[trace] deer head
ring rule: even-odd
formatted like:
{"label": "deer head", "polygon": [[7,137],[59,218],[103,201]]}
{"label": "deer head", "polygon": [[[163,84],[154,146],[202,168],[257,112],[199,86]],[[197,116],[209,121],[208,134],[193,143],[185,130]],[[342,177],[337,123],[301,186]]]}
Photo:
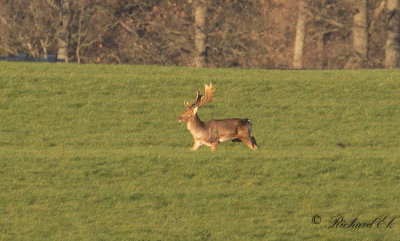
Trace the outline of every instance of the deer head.
{"label": "deer head", "polygon": [[194,118],[196,116],[198,108],[203,106],[208,103],[212,101],[213,94],[215,90],[216,89],[212,89],[212,83],[209,84],[211,85],[205,85],[205,94],[204,96],[200,95],[200,91],[199,89],[196,93],[196,97],[195,101],[191,104],[187,103],[189,102],[184,102],[184,107],[185,105],[186,111],[178,118],[179,122],[188,122]]}

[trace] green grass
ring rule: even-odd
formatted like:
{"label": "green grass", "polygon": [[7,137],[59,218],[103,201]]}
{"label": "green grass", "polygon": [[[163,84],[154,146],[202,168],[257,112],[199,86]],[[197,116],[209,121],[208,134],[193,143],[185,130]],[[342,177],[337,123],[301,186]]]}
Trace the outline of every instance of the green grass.
{"label": "green grass", "polygon": [[[163,67],[14,63],[0,62],[0,240],[398,240],[400,230],[400,70],[309,71],[248,70],[230,69],[199,69],[176,67]],[[189,150],[193,140],[185,125],[176,120],[184,110],[183,101],[193,101],[196,90],[211,81],[216,88],[214,101],[198,111],[202,120],[234,117],[249,118],[253,121],[253,134],[261,150],[254,152],[242,143],[221,143],[215,153],[208,147],[202,147],[194,153]],[[328,228],[331,218],[340,214],[349,222],[356,218],[364,223],[383,215],[397,218],[392,228],[348,229]],[[321,225],[312,224],[313,215],[321,216]]]}

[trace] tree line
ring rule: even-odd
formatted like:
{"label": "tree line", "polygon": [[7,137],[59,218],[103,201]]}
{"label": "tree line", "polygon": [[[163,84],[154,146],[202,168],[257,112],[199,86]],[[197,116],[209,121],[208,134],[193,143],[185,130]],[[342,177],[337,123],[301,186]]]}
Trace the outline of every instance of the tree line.
{"label": "tree line", "polygon": [[211,0],[8,0],[0,0],[0,56],[14,56],[22,52],[37,58],[56,53],[61,58],[69,62],[88,63],[176,65],[185,66],[210,67],[338,69],[345,68],[394,68],[399,66],[400,36],[400,21],[399,0]]}

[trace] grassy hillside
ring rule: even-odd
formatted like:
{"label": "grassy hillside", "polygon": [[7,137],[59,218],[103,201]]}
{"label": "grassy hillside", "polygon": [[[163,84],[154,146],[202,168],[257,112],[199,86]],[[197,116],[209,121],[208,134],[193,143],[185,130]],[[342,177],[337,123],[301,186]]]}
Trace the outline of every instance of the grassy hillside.
{"label": "grassy hillside", "polygon": [[[0,62],[0,240],[361,240],[398,240],[400,233],[400,70],[310,71],[287,71],[128,66],[16,63]],[[176,120],[184,110],[183,101],[193,101],[196,90],[211,81],[216,88],[214,101],[199,110],[199,115],[202,120],[233,117],[250,118],[253,123],[253,134],[259,145],[259,151],[254,152],[242,143],[221,143],[215,153],[208,147],[202,147],[194,153],[189,150],[193,140],[185,125]],[[334,217],[340,215],[349,223],[357,218],[356,222],[370,223],[377,219],[371,228],[330,228]],[[320,224],[312,224],[313,215],[320,215]]]}

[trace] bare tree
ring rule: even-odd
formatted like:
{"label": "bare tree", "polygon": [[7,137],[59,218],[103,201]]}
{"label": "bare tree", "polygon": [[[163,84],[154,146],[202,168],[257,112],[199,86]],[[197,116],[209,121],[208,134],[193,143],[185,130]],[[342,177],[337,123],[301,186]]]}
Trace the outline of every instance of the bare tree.
{"label": "bare tree", "polygon": [[400,21],[399,0],[289,0],[283,1],[261,0],[227,0],[221,1],[199,0],[162,0],[157,1],[147,0],[31,0],[0,0],[0,56],[13,56],[19,53],[26,53],[32,57],[42,57],[49,53],[58,53],[58,58],[85,63],[118,63],[226,67],[238,67],[275,68],[283,67],[304,68],[321,68],[398,67],[400,55]]}
{"label": "bare tree", "polygon": [[353,54],[350,58],[345,67],[348,68],[358,68],[366,66],[368,58],[368,0],[358,0],[353,3],[355,4],[354,11],[352,31],[353,39],[352,50]]}
{"label": "bare tree", "polygon": [[387,36],[385,50],[385,62],[384,64],[386,68],[394,68],[398,66],[400,45],[399,41],[400,35],[400,19],[399,0],[387,0],[387,6],[386,6],[388,14],[387,21]]}
{"label": "bare tree", "polygon": [[197,67],[203,67],[205,63],[206,51],[205,39],[206,39],[205,29],[206,11],[207,11],[206,0],[196,0],[194,3],[195,7],[194,12],[195,10],[195,47],[194,66]]}
{"label": "bare tree", "polygon": [[296,31],[295,43],[294,52],[293,64],[293,68],[299,69],[303,68],[303,57],[305,40],[306,32],[306,21],[305,0],[298,0],[298,13]]}
{"label": "bare tree", "polygon": [[2,54],[13,55],[20,53],[26,53],[32,57],[45,57],[50,52],[54,51],[55,42],[56,42],[54,33],[56,28],[55,22],[56,16],[51,10],[48,4],[44,4],[39,1],[31,1],[27,2],[22,0],[16,0],[12,1],[0,1],[0,50]]}
{"label": "bare tree", "polygon": [[368,56],[368,4],[368,0],[358,0],[357,4],[358,6],[357,7],[358,11],[357,12],[354,16],[353,37],[353,45],[355,53],[358,55],[361,60],[361,64],[365,66]]}
{"label": "bare tree", "polygon": [[69,54],[68,56],[69,48],[69,37],[70,35],[69,28],[71,20],[71,5],[70,0],[62,0],[57,4],[59,4],[60,14],[60,25],[58,31],[58,50],[57,55],[59,59],[63,59],[67,62],[69,62]]}
{"label": "bare tree", "polygon": [[[15,22],[17,21],[22,14],[18,11],[13,12],[12,10],[13,8],[18,9],[18,1],[7,2],[5,1],[0,1],[0,55],[15,55],[19,51],[16,49],[22,45],[19,40],[20,36],[22,39],[22,36],[16,34],[19,24]],[[18,36],[18,41],[17,39]]]}
{"label": "bare tree", "polygon": [[94,5],[92,0],[77,0],[72,3],[73,12],[70,27],[70,42],[69,46],[74,54],[74,60],[78,63],[97,62],[97,63],[101,62],[102,53],[106,51],[102,48],[109,43],[105,42],[113,38],[112,33],[112,29],[115,25],[117,21],[115,19],[112,14],[114,10],[105,2],[100,2]]}

